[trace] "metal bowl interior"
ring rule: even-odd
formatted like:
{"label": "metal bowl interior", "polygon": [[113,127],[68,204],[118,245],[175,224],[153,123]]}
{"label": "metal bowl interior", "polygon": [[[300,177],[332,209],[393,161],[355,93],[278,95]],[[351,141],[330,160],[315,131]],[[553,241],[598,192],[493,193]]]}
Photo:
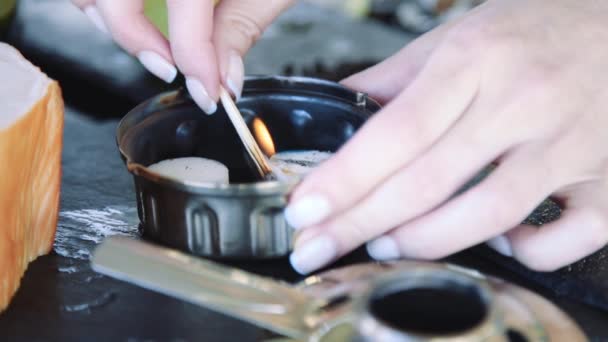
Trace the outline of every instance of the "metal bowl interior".
{"label": "metal bowl interior", "polygon": [[[248,156],[222,107],[213,115],[205,115],[194,103],[185,90],[179,90],[161,94],[141,104],[128,113],[119,124],[117,132],[117,143],[122,157],[131,172],[152,181],[195,193],[232,194],[271,193],[286,191],[286,185],[278,182],[268,181],[258,181]],[[296,150],[316,150],[336,152],[380,106],[363,94],[351,91],[333,82],[297,77],[251,77],[246,79],[243,94],[237,105],[249,124],[257,116],[266,124],[273,138],[277,151]],[[167,159],[192,156],[210,158],[224,163],[230,171],[230,184],[190,183],[161,176],[147,169],[149,165]]]}

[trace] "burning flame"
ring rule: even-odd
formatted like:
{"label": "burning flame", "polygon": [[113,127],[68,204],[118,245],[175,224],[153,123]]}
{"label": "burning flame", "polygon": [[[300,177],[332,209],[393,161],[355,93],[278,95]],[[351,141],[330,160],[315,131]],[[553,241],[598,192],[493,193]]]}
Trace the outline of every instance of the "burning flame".
{"label": "burning flame", "polygon": [[261,149],[265,154],[269,157],[273,156],[276,152],[274,143],[270,133],[267,127],[262,120],[255,116],[252,123],[253,130],[253,134]]}

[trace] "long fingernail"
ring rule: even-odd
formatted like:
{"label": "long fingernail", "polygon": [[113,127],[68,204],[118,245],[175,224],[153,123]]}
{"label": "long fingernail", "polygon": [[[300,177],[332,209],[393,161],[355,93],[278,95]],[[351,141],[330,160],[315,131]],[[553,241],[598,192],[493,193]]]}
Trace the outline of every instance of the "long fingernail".
{"label": "long fingernail", "polygon": [[202,110],[207,114],[213,114],[217,109],[217,105],[209,96],[205,88],[201,82],[195,78],[187,77],[186,80],[186,85],[188,90],[190,94],[193,99]]}
{"label": "long fingernail", "polygon": [[233,94],[236,97],[237,101],[240,99],[242,91],[244,78],[244,68],[243,61],[240,55],[235,52],[230,53],[226,82],[229,89]]}
{"label": "long fingernail", "polygon": [[506,236],[502,235],[489,239],[486,243],[488,246],[496,251],[501,254],[508,257],[513,257],[513,253],[511,245],[509,240]]}
{"label": "long fingernail", "polygon": [[401,255],[397,244],[393,237],[385,236],[381,237],[367,243],[366,248],[369,255],[374,259],[380,261],[398,259]]}
{"label": "long fingernail", "polygon": [[294,229],[298,229],[316,224],[328,217],[331,212],[331,207],[329,202],[325,197],[318,195],[309,195],[298,200],[294,203],[287,206],[284,214],[287,221]]}
{"label": "long fingernail", "polygon": [[98,9],[95,5],[90,5],[86,7],[85,7],[83,11],[89,18],[96,27],[101,31],[109,34],[109,31]]}
{"label": "long fingernail", "polygon": [[290,262],[293,268],[300,274],[307,274],[324,266],[335,259],[337,255],[337,249],[334,241],[330,236],[322,235],[305,242],[294,251],[290,256]]}
{"label": "long fingernail", "polygon": [[170,84],[175,78],[177,74],[177,70],[175,66],[170,63],[165,59],[155,52],[151,51],[142,51],[137,54],[137,57],[142,65],[149,71],[156,76],[161,79]]}

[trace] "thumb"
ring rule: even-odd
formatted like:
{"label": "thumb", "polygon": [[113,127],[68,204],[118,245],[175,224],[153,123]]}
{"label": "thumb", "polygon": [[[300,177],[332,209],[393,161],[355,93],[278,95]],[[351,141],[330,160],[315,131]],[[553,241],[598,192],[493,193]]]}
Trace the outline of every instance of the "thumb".
{"label": "thumb", "polygon": [[216,51],[219,66],[221,81],[238,99],[241,94],[243,85],[244,73],[243,57],[246,53],[262,34],[264,30],[278,15],[292,4],[294,0],[267,0],[262,6],[259,0],[222,0],[216,9],[214,18],[213,41]]}

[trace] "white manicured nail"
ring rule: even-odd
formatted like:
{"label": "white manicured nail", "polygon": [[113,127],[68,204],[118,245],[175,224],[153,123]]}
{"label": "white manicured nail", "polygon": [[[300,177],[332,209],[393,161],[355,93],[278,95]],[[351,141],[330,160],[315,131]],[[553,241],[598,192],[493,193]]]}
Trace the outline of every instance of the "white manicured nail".
{"label": "white manicured nail", "polygon": [[294,229],[298,229],[318,223],[328,217],[331,212],[331,207],[329,202],[325,197],[318,195],[310,195],[304,197],[289,205],[285,210],[285,217],[287,221]]}
{"label": "white manicured nail", "polygon": [[324,266],[333,260],[337,255],[337,251],[335,242],[330,236],[323,235],[313,238],[299,246],[298,246],[290,256],[290,262],[293,268],[300,274],[307,274]]}
{"label": "white manicured nail", "polygon": [[244,67],[242,57],[235,52],[231,52],[229,59],[228,70],[226,79],[226,83],[229,89],[233,94],[236,97],[237,101],[240,99],[242,91],[244,78]]}
{"label": "white manicured nail", "polygon": [[386,236],[381,237],[367,243],[366,248],[369,255],[374,259],[380,261],[391,260],[400,258],[401,254],[399,250],[398,246],[396,242],[392,237]]}
{"label": "white manicured nail", "polygon": [[213,114],[217,109],[217,105],[209,96],[205,88],[202,83],[198,80],[194,78],[186,77],[186,85],[188,90],[190,94],[193,99],[202,110],[207,114]]}
{"label": "white manicured nail", "polygon": [[137,57],[142,65],[149,71],[156,76],[161,79],[170,84],[175,78],[177,74],[177,70],[175,66],[170,63],[165,59],[155,52],[151,51],[142,51],[137,54]]}
{"label": "white manicured nail", "polygon": [[109,30],[106,25],[98,9],[95,5],[90,5],[86,7],[85,7],[83,11],[89,18],[96,27],[101,31],[109,34]]}
{"label": "white manicured nail", "polygon": [[505,236],[504,235],[500,235],[487,241],[486,244],[491,248],[495,250],[499,253],[505,256],[509,257],[513,257],[513,253],[509,239]]}

